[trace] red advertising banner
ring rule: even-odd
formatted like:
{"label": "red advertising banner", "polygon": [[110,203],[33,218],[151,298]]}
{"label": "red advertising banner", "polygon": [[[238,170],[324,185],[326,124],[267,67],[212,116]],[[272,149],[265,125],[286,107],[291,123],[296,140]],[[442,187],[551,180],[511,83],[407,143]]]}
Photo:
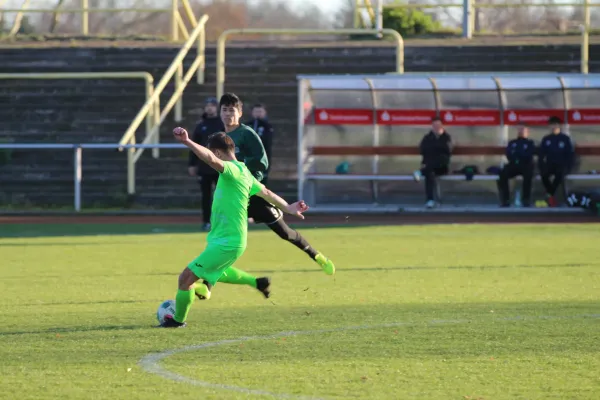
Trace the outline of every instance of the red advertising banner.
{"label": "red advertising banner", "polygon": [[600,124],[600,109],[574,109],[568,111],[568,123],[576,125],[596,125]]}
{"label": "red advertising banner", "polygon": [[436,116],[435,110],[377,110],[377,123],[381,125],[430,125],[432,118]]}
{"label": "red advertising banner", "polygon": [[374,115],[373,110],[365,109],[314,109],[315,120],[315,124],[322,125],[370,125],[374,124]]}
{"label": "red advertising banner", "polygon": [[547,125],[550,117],[557,117],[563,120],[564,118],[564,110],[560,109],[535,109],[531,110],[504,110],[504,123],[507,125],[517,125],[521,123],[529,125]]}
{"label": "red advertising banner", "polygon": [[[314,109],[315,124],[320,125],[371,125],[375,123],[373,109],[333,109]],[[500,126],[501,118],[500,112],[495,110],[451,110],[440,110],[439,115],[445,125],[464,126]],[[436,110],[377,110],[376,117],[376,123],[382,125],[429,125],[432,118],[437,115]],[[564,110],[558,109],[533,109],[529,110],[504,110],[504,124],[509,125],[516,125],[523,123],[530,125],[546,126],[550,117],[557,117],[564,120]],[[578,125],[600,125],[600,108],[598,109],[573,109],[568,111],[568,123]]]}
{"label": "red advertising banner", "polygon": [[500,110],[440,110],[440,117],[445,125],[466,126],[496,126],[500,125],[501,119]]}

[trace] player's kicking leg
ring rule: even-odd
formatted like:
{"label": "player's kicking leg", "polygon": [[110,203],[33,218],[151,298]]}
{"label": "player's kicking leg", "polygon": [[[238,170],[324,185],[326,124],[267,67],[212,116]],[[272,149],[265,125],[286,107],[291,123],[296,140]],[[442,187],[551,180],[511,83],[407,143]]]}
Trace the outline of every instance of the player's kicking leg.
{"label": "player's kicking leg", "polygon": [[[218,280],[219,283],[246,285],[253,287],[263,294],[265,298],[270,298],[270,288],[271,282],[269,277],[261,277],[257,278],[250,274],[234,267],[229,267],[220,277]],[[204,279],[202,282],[196,285],[195,290],[196,297],[201,300],[206,300],[210,299],[212,289],[212,285]]]}
{"label": "player's kicking leg", "polygon": [[326,274],[331,275],[335,274],[335,266],[333,262],[313,248],[301,234],[287,225],[283,219],[283,215],[281,211],[263,199],[257,196],[251,196],[249,204],[248,213],[249,217],[253,218],[258,223],[264,223],[281,238],[291,243],[303,251],[320,266]]}
{"label": "player's kicking leg", "polygon": [[174,316],[168,315],[165,317],[164,322],[159,326],[166,328],[182,328],[186,326],[186,319],[194,299],[194,292],[193,288],[195,283],[199,278],[187,266],[180,275],[178,283],[178,290],[175,301],[176,305],[176,311]]}
{"label": "player's kicking leg", "polygon": [[[160,327],[169,328],[178,328],[186,326],[186,320],[190,309],[193,303],[197,289],[207,298],[210,298],[210,290],[219,280],[224,273],[231,271],[231,275],[235,271],[249,281],[252,277],[255,283],[259,280],[242,271],[235,269],[231,270],[235,262],[243,253],[246,248],[238,248],[228,249],[217,246],[212,246],[209,244],[203,252],[184,269],[179,278],[178,289],[175,301],[176,305],[175,315],[171,317],[167,317]],[[196,282],[201,279],[203,283],[196,286]]]}

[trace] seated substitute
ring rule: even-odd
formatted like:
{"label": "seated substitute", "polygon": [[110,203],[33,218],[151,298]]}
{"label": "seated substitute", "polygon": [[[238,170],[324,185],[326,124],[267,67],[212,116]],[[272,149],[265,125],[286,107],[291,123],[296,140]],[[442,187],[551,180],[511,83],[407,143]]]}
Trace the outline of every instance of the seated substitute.
{"label": "seated substitute", "polygon": [[547,196],[546,201],[550,207],[554,207],[558,206],[558,202],[555,196],[557,190],[562,184],[572,165],[574,153],[571,138],[561,130],[562,120],[557,117],[550,117],[549,122],[551,133],[543,138],[539,146],[538,155],[538,161],[541,178]]}
{"label": "seated substitute", "polygon": [[506,151],[506,156],[509,162],[503,168],[499,175],[497,183],[502,207],[509,207],[510,190],[509,189],[509,180],[517,176],[522,176],[523,180],[522,193],[522,203],[524,207],[529,207],[531,203],[532,182],[534,173],[535,142],[529,138],[529,128],[523,124],[518,127],[517,138],[510,141],[507,146]]}
{"label": "seated substitute", "polygon": [[416,181],[420,181],[421,177],[425,177],[426,205],[427,209],[435,207],[434,191],[436,183],[436,177],[449,173],[449,167],[452,150],[452,141],[450,136],[445,129],[440,118],[436,117],[432,119],[432,130],[424,136],[420,144],[420,153],[422,157],[421,169],[414,172],[413,176]]}

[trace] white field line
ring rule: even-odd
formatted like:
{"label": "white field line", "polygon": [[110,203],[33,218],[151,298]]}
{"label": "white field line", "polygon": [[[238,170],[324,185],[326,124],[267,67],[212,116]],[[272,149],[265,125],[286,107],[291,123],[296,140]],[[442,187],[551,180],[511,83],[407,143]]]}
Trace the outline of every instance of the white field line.
{"label": "white field line", "polygon": [[[351,331],[421,325],[421,324],[436,325],[440,324],[445,325],[470,323],[475,321],[465,319],[449,320],[442,319],[423,322],[401,322],[382,324],[354,326],[341,327],[328,329],[299,331],[289,331],[261,336],[250,336],[204,343],[165,351],[144,356],[138,363],[143,370],[169,380],[212,389],[231,391],[249,395],[269,396],[278,399],[311,400],[324,400],[323,398],[282,393],[276,393],[260,389],[254,389],[219,383],[211,383],[184,376],[167,370],[159,364],[161,360],[174,355],[208,348],[241,343],[256,340],[265,340],[296,336]],[[581,318],[600,318],[600,314],[584,314],[572,316],[516,316],[496,319],[492,321],[515,321],[538,320],[570,319]]]}

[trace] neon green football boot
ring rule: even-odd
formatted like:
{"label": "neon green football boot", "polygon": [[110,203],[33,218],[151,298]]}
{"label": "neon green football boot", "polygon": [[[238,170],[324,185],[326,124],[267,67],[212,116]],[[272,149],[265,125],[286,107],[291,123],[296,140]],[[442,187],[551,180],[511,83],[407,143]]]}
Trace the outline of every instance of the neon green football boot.
{"label": "neon green football boot", "polygon": [[333,262],[322,254],[323,253],[319,253],[315,258],[315,260],[320,266],[327,275],[334,275],[335,273],[335,266]]}
{"label": "neon green football boot", "polygon": [[203,281],[196,283],[194,289],[196,297],[200,300],[209,300],[211,296],[211,285],[207,283],[209,282]]}

